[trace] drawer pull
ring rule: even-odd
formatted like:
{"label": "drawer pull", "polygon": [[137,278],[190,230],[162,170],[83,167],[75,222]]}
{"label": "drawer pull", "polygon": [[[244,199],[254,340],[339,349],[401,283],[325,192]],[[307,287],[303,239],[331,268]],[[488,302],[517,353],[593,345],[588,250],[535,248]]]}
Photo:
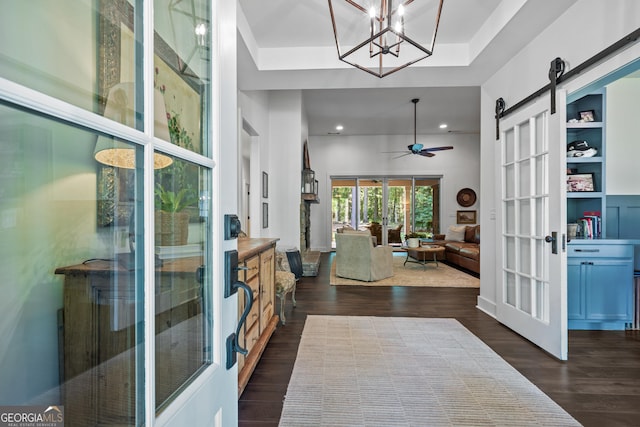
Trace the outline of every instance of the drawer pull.
{"label": "drawer pull", "polygon": [[575,249],[575,252],[581,252],[596,253],[600,251],[599,249]]}

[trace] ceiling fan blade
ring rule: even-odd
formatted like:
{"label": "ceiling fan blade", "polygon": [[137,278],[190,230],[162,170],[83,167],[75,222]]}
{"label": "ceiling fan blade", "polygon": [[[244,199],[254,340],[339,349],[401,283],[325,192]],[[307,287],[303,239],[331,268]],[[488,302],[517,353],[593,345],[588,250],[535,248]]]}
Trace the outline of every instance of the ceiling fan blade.
{"label": "ceiling fan blade", "polygon": [[401,151],[394,151],[380,152],[383,153],[401,153],[410,154],[410,152],[405,151],[407,150],[403,150]]}
{"label": "ceiling fan blade", "polygon": [[418,154],[422,156],[429,157],[434,157],[435,155],[435,154],[428,151],[423,150],[417,153]]}
{"label": "ceiling fan blade", "polygon": [[408,152],[410,153],[406,153],[396,156],[392,157],[392,159],[397,159],[411,154],[413,153]]}
{"label": "ceiling fan blade", "polygon": [[425,148],[420,151],[429,151],[427,152],[435,151],[450,150],[454,148],[453,146],[444,146],[440,147],[437,147]]}

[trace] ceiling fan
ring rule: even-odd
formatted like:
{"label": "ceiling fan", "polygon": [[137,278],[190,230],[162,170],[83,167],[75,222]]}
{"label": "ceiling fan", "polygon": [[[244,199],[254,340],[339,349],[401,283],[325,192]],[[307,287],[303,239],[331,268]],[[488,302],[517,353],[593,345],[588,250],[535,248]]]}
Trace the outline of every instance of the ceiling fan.
{"label": "ceiling fan", "polygon": [[451,150],[454,146],[445,146],[424,148],[423,144],[417,144],[417,132],[416,128],[417,122],[417,104],[419,101],[418,97],[411,100],[414,105],[414,143],[409,145],[408,146],[408,151],[403,151],[385,152],[388,153],[404,153],[400,155],[393,157],[394,159],[402,157],[413,154],[415,154],[426,157],[431,157],[435,156],[435,151]]}

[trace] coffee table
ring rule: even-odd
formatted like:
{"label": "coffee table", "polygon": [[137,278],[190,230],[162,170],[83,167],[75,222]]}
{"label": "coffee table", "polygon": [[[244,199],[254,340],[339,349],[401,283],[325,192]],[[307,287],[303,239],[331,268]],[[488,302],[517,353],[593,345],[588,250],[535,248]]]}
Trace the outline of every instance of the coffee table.
{"label": "coffee table", "polygon": [[437,255],[444,253],[445,249],[443,246],[437,245],[424,245],[413,248],[407,247],[402,247],[402,251],[403,250],[407,252],[407,257],[403,264],[405,266],[407,262],[421,264],[426,269],[426,263],[433,262],[438,266]]}

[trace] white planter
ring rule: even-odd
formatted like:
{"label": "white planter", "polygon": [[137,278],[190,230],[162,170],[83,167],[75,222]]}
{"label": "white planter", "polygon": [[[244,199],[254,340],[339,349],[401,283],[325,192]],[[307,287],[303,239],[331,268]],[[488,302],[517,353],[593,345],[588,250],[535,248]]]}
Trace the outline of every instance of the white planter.
{"label": "white planter", "polygon": [[419,247],[420,242],[419,238],[411,238],[407,239],[407,247],[411,248],[415,248]]}

